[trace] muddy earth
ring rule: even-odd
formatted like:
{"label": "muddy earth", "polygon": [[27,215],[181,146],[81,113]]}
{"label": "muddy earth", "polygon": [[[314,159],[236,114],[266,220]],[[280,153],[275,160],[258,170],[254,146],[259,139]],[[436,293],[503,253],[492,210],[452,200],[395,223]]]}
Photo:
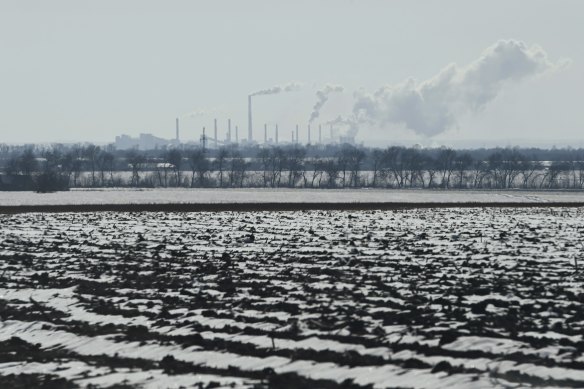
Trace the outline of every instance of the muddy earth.
{"label": "muddy earth", "polygon": [[404,388],[584,387],[584,210],[565,208],[487,208],[348,212],[76,213],[0,215],[0,387],[13,388]]}

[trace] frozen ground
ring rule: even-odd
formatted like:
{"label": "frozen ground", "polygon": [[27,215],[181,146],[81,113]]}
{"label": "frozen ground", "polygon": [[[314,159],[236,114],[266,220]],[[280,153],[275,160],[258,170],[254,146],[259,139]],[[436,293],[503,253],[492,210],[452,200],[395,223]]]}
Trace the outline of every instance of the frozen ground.
{"label": "frozen ground", "polygon": [[290,202],[295,203],[314,202],[312,203],[359,202],[450,203],[472,202],[483,203],[499,203],[518,202],[522,203],[571,202],[584,202],[584,192],[574,192],[482,191],[468,191],[394,190],[366,189],[349,190],[295,189],[126,189],[107,189],[105,190],[74,190],[67,192],[40,194],[32,192],[0,192],[0,206],[31,205],[66,205],[89,204],[137,204],[200,203],[204,204],[221,203],[264,203],[268,202],[283,203]]}
{"label": "frozen ground", "polygon": [[26,214],[0,217],[0,387],[80,387],[177,388],[181,387],[330,388],[398,387],[423,388],[584,387],[584,275],[575,264],[583,259],[584,210],[571,208],[491,209],[455,209],[359,212],[131,213]]}

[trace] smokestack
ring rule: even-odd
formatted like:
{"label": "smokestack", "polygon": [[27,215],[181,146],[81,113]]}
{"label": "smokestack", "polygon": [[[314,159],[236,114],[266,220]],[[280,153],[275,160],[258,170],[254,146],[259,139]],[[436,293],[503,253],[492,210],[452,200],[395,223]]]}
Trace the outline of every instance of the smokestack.
{"label": "smokestack", "polygon": [[180,143],[179,132],[179,118],[176,118],[176,139],[177,143]]}
{"label": "smokestack", "polygon": [[214,119],[214,146],[216,150],[218,145],[217,140],[218,130],[217,123],[217,119]]}
{"label": "smokestack", "polygon": [[331,122],[330,127],[330,137],[331,141],[329,142],[333,143],[333,126]]}
{"label": "smokestack", "polygon": [[236,139],[236,143],[239,143],[239,137],[238,130],[238,126],[235,127]]}
{"label": "smokestack", "polygon": [[310,144],[311,142],[311,128],[309,123],[308,128],[308,142],[306,143]]}
{"label": "smokestack", "polygon": [[279,131],[278,126],[276,123],[275,132],[275,143],[278,144],[279,140]]}
{"label": "smokestack", "polygon": [[264,124],[264,143],[268,144],[267,143],[267,124]]}
{"label": "smokestack", "polygon": [[322,144],[322,127],[319,123],[319,144]]}
{"label": "smokestack", "polygon": [[202,147],[204,153],[205,150],[206,137],[205,130],[206,130],[204,126],[203,128],[202,139]]}
{"label": "smokestack", "polygon": [[251,142],[253,138],[252,119],[252,97],[250,94],[248,97],[248,141]]}
{"label": "smokestack", "polygon": [[299,141],[299,127],[297,123],[296,128],[296,143],[300,142]]}
{"label": "smokestack", "polygon": [[228,134],[227,141],[230,142],[231,142],[231,120],[229,117],[228,122]]}

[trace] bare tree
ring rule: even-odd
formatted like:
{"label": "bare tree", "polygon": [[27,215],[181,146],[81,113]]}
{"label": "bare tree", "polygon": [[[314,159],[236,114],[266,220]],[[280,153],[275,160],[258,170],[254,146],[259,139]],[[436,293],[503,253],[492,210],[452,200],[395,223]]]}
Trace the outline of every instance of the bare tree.
{"label": "bare tree", "polygon": [[426,166],[426,171],[428,175],[428,185],[427,183],[428,188],[433,188],[436,184],[435,179],[438,173],[438,169],[436,160],[430,156],[424,156],[423,164]]}
{"label": "bare tree", "polygon": [[355,187],[359,186],[359,181],[361,169],[361,166],[366,156],[365,152],[363,150],[353,146],[349,146],[344,149],[345,159],[347,163],[350,174],[349,181],[349,186]]}
{"label": "bare tree", "polygon": [[287,155],[288,153],[287,163],[289,173],[288,184],[289,187],[295,187],[297,184],[299,179],[303,176],[305,168],[304,162],[306,151],[303,147],[297,147],[299,146],[288,149]]}
{"label": "bare tree", "polygon": [[140,176],[139,174],[146,160],[145,156],[136,150],[131,149],[126,154],[126,160],[132,172],[131,183],[132,186],[138,186],[140,182]]}
{"label": "bare tree", "polygon": [[218,171],[219,177],[219,187],[223,187],[224,183],[224,174],[226,162],[229,155],[229,151],[226,147],[222,147],[217,150],[217,152],[216,157],[214,161],[214,166],[217,171]]}
{"label": "bare tree", "polygon": [[17,157],[12,157],[7,160],[7,161],[4,167],[4,170],[5,174],[10,175],[14,175],[18,174],[20,168],[19,165],[19,161]]}
{"label": "bare tree", "polygon": [[263,186],[266,187],[268,186],[270,181],[269,182],[268,176],[270,168],[270,150],[267,148],[263,148],[259,150],[257,157],[260,161],[260,165],[262,169]]}
{"label": "bare tree", "polygon": [[513,181],[520,171],[519,160],[519,155],[513,150],[504,149],[496,152],[488,156],[489,169],[495,182],[496,187],[501,188],[507,188],[511,187]]}
{"label": "bare tree", "polygon": [[53,149],[45,150],[42,154],[45,161],[43,168],[43,172],[60,172],[61,168],[62,154],[58,149],[54,148]]}
{"label": "bare tree", "polygon": [[581,158],[577,161],[575,163],[577,171],[577,175],[578,179],[577,184],[577,188],[582,189],[584,188],[584,161],[582,157],[582,156],[579,157]]}
{"label": "bare tree", "polygon": [[191,170],[191,187],[195,187],[195,178],[197,178],[198,184],[201,187],[205,186],[206,181],[206,177],[210,169],[210,165],[209,161],[206,157],[206,153],[201,149],[197,148],[190,151],[188,158],[189,163]]}
{"label": "bare tree", "polygon": [[315,186],[315,181],[318,181],[318,185],[320,188],[322,179],[324,172],[324,163],[321,159],[317,158],[316,158],[310,161],[310,163],[312,167],[312,171],[311,186],[313,189]]}
{"label": "bare tree", "polygon": [[174,173],[175,177],[175,186],[180,186],[181,182],[181,178],[182,156],[182,152],[178,149],[171,149],[166,153],[165,158],[166,162],[170,163],[170,167]]}
{"label": "bare tree", "polygon": [[38,162],[34,153],[33,149],[27,147],[18,159],[18,164],[19,168],[18,169],[23,175],[27,176],[31,176],[38,168]]}
{"label": "bare tree", "polygon": [[409,186],[411,187],[415,186],[418,181],[420,182],[422,187],[424,187],[424,159],[421,153],[417,149],[410,148],[402,150],[403,167],[404,175],[404,184],[409,181]]}
{"label": "bare tree", "polygon": [[405,183],[407,178],[407,174],[405,165],[404,152],[404,147],[393,146],[388,148],[384,152],[384,156],[383,165],[385,172],[384,174],[389,177],[390,175],[394,180],[399,188],[403,187]]}
{"label": "bare tree", "polygon": [[473,166],[475,172],[472,186],[475,188],[483,188],[485,184],[485,180],[491,175],[490,168],[488,162],[482,160],[478,160],[474,162],[474,168]]}
{"label": "bare tree", "polygon": [[463,189],[464,183],[465,174],[468,169],[472,166],[473,160],[471,156],[467,153],[461,155],[457,155],[454,159],[453,163],[453,167],[456,172],[458,176],[458,187]]}
{"label": "bare tree", "polygon": [[44,161],[40,174],[36,177],[36,181],[35,185],[38,192],[51,192],[61,190],[68,190],[69,186],[69,180],[67,174],[64,174],[62,170],[62,147],[56,144],[53,148],[42,150],[42,154]]}
{"label": "bare tree", "polygon": [[384,155],[383,151],[379,149],[375,149],[371,152],[372,168],[372,187],[376,187],[377,186],[381,170],[383,165]]}
{"label": "bare tree", "polygon": [[113,167],[114,157],[112,153],[101,149],[96,157],[96,166],[99,173],[99,177],[101,185],[104,186],[106,185],[106,173],[109,169],[110,175],[110,183],[113,183]]}
{"label": "bare tree", "polygon": [[115,183],[114,177],[115,163],[115,157],[113,153],[109,151],[105,152],[104,153],[103,158],[103,162],[105,169],[109,174],[109,185],[114,187]]}
{"label": "bare tree", "polygon": [[346,181],[347,172],[349,169],[349,154],[350,152],[349,145],[343,145],[341,149],[337,152],[336,156],[337,158],[336,165],[339,170],[341,182],[341,186],[345,188],[347,179]]}
{"label": "bare tree", "polygon": [[340,170],[338,165],[334,159],[329,159],[323,162],[323,169],[327,176],[327,182],[328,180],[327,187],[332,188],[336,187],[336,184],[339,177],[339,174]]}
{"label": "bare tree", "polygon": [[450,178],[454,169],[454,160],[456,156],[456,151],[450,148],[446,148],[439,151],[437,158],[438,169],[442,172],[441,186],[448,188],[450,184]]}
{"label": "bare tree", "polygon": [[83,155],[88,166],[89,170],[91,174],[91,184],[94,188],[96,185],[96,181],[97,177],[96,174],[98,161],[98,156],[101,150],[99,146],[96,146],[92,144],[88,144],[83,150]]}
{"label": "bare tree", "polygon": [[170,163],[166,162],[160,162],[155,165],[156,172],[156,176],[158,179],[158,185],[163,187],[167,187],[168,185],[168,175],[169,171],[173,169],[173,167]]}
{"label": "bare tree", "polygon": [[237,150],[233,150],[231,156],[229,163],[230,169],[228,174],[230,186],[236,186],[243,187],[244,182],[247,169],[249,165]]}
{"label": "bare tree", "polygon": [[521,160],[518,167],[519,174],[521,175],[521,182],[522,187],[526,189],[530,187],[530,180],[533,186],[533,181],[536,176],[536,172],[544,170],[541,162],[533,160],[529,160],[526,158]]}
{"label": "bare tree", "polygon": [[559,180],[562,176],[570,171],[569,164],[563,161],[553,161],[547,170],[546,175],[542,181],[541,186],[545,183],[547,177],[547,187],[551,189],[552,188],[557,188],[561,187]]}
{"label": "bare tree", "polygon": [[281,147],[276,147],[272,149],[270,157],[270,169],[271,173],[270,175],[271,187],[280,187],[282,176],[284,170],[288,164],[287,159],[287,154]]}

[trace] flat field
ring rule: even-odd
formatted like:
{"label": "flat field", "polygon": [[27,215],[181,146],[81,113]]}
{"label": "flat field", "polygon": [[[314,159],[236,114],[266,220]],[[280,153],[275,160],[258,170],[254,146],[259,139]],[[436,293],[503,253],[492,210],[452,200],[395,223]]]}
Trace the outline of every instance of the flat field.
{"label": "flat field", "polygon": [[329,388],[394,388],[584,387],[584,248],[584,210],[576,208],[454,208],[356,212],[80,213],[0,215],[0,387],[113,387],[175,388],[184,387]]}
{"label": "flat field", "polygon": [[584,203],[584,192],[554,191],[524,191],[518,190],[498,191],[426,190],[342,189],[334,190],[314,189],[136,189],[118,189],[88,190],[73,190],[65,192],[42,194],[31,192],[0,192],[0,206],[75,205],[108,204],[226,204],[249,203],[354,203],[366,202],[381,203],[387,202],[396,203],[535,203],[561,202],[566,203],[575,202]]}

